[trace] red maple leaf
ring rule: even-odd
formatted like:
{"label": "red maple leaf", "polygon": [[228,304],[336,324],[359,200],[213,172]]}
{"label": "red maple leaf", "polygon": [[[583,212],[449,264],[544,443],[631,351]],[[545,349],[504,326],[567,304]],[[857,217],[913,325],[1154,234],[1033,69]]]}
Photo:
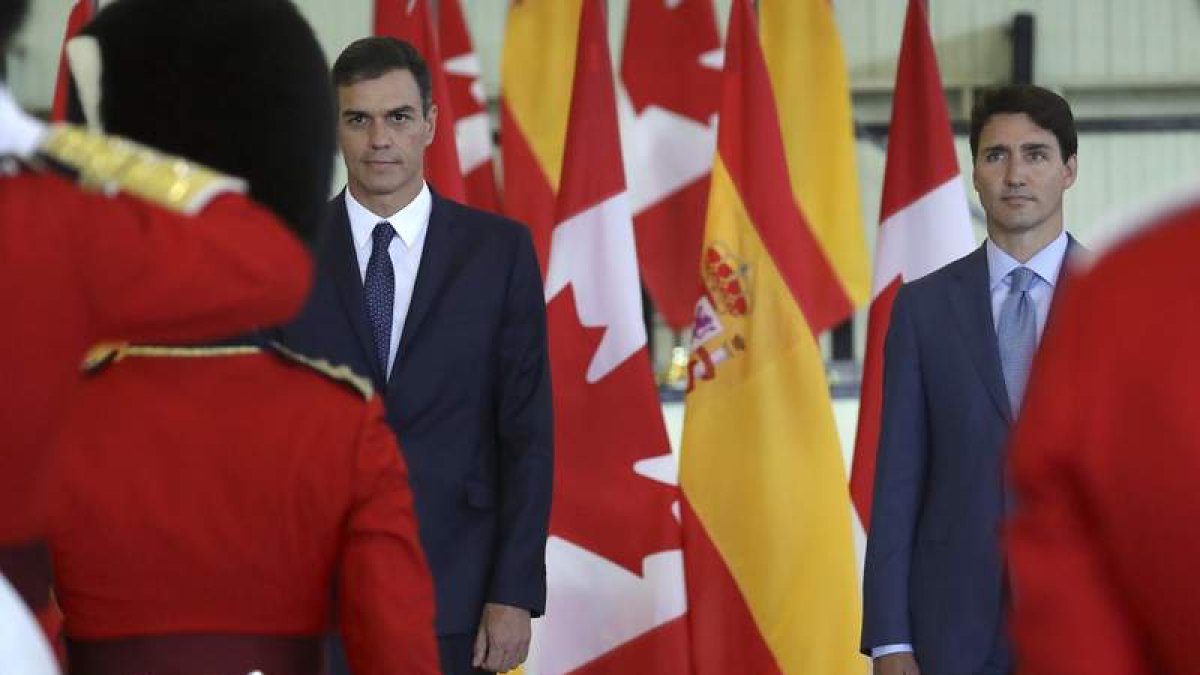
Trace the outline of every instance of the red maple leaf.
{"label": "red maple leaf", "polygon": [[636,111],[640,113],[647,105],[655,104],[704,124],[716,113],[720,98],[720,72],[703,66],[700,62],[700,55],[721,47],[714,14],[709,0],[686,0],[673,8],[661,0],[631,0],[621,70],[621,76]]}
{"label": "red maple leaf", "polygon": [[606,328],[588,328],[580,325],[572,286],[566,287],[547,306],[555,413],[556,462],[551,532],[641,575],[643,558],[651,554],[680,547],[680,529],[670,510],[679,493],[676,487],[634,473],[635,462],[665,454],[670,450],[647,353],[644,347],[595,383],[587,383],[586,372]]}

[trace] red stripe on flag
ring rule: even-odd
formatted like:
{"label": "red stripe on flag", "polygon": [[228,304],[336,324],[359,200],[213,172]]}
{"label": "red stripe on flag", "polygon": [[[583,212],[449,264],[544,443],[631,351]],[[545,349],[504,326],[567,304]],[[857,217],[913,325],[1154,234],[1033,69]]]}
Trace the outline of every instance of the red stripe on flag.
{"label": "red stripe on flag", "polygon": [[681,500],[685,571],[689,608],[689,631],[691,638],[693,672],[697,675],[726,675],[730,673],[752,673],[756,675],[781,675],[781,671],[762,635],[741,592],[724,561],[685,497]]}
{"label": "red stripe on flag", "polygon": [[[683,0],[674,4],[656,0],[630,0],[620,75],[633,107],[639,116],[651,105],[680,117],[670,123],[676,125],[692,122],[705,125],[718,113],[721,77],[719,70],[703,65],[700,57],[721,47],[712,0]],[[702,249],[708,191],[709,174],[701,178],[635,212],[635,232],[642,279],[657,309],[672,328],[680,332],[691,327],[696,299],[697,266]],[[630,165],[630,184],[662,171],[665,175],[677,169]],[[660,136],[653,141],[659,152],[672,153],[677,146],[666,130],[658,129]]]}
{"label": "red stripe on flag", "polygon": [[501,102],[502,150],[501,154],[505,189],[503,196],[506,215],[530,228],[540,264],[544,275],[549,261],[550,242],[555,219],[555,197],[549,179],[543,171],[529,143],[506,103]]}
{"label": "red stripe on flag", "polygon": [[815,334],[834,326],[852,313],[853,305],[828,259],[816,240],[792,193],[775,100],[765,61],[755,29],[755,16],[748,0],[735,0],[728,33],[718,135],[719,153],[764,244]]}
{"label": "red stripe on flag", "polygon": [[[474,47],[458,0],[438,0],[438,33],[443,59],[447,60],[454,57],[474,55]],[[470,171],[464,177],[467,199],[471,206],[489,211],[500,212],[492,160],[488,161]],[[458,119],[486,111],[481,102],[476,99],[471,88],[481,82],[478,75],[474,78],[458,76],[447,72],[446,79],[449,86],[448,96]]]}
{"label": "red stripe on flag", "polygon": [[[458,0],[438,0],[438,32],[443,59],[449,59],[460,56],[468,56],[474,53],[469,34]],[[451,92],[452,103],[458,115],[464,116],[486,111],[469,89],[475,80],[448,75],[448,80],[454,82]]]}
{"label": "red stripe on flag", "polygon": [[893,110],[902,114],[893,113],[888,136],[888,149],[881,209],[881,222],[959,174],[946,101],[943,93],[935,52],[929,31],[924,2],[909,2],[899,58]]}
{"label": "red stripe on flag", "polygon": [[634,219],[638,258],[642,280],[652,295],[656,308],[674,330],[684,330],[693,324],[693,311],[696,303],[698,266],[703,246],[703,216],[708,198],[710,181],[707,175],[639,213]]}
{"label": "red stripe on flag", "polygon": [[432,102],[438,110],[434,140],[425,152],[424,167],[426,179],[440,195],[459,202],[466,201],[466,190],[460,166],[455,139],[455,113],[448,94],[448,88],[436,38],[426,0],[375,0],[374,34],[402,39],[413,45],[426,61],[432,84]]}
{"label": "red stripe on flag", "polygon": [[60,58],[50,120],[58,122],[65,121],[67,116],[68,97],[70,80],[69,66],[66,51],[66,45],[69,40],[77,35],[84,25],[91,19],[95,12],[94,0],[77,0],[70,11],[62,45],[60,52]]}
{"label": "red stripe on flag", "polygon": [[467,203],[476,208],[492,212],[501,213],[503,209],[496,192],[494,171],[491,159],[464,176],[464,181],[467,197]]}
{"label": "red stripe on flag", "polygon": [[869,530],[873,485],[876,463],[876,450],[879,438],[882,406],[883,348],[892,309],[901,281],[897,278],[879,294],[870,307],[866,349],[866,353],[877,357],[865,359],[862,379],[859,422],[857,432],[854,458],[850,479],[850,493],[864,530]]}
{"label": "red stripe on flag", "polygon": [[[888,220],[923,197],[958,177],[959,173],[949,120],[923,0],[910,0],[899,58],[882,200],[881,227],[887,227]],[[859,414],[850,484],[851,495],[865,531],[869,528],[873,484],[881,422],[884,361],[884,345],[895,295],[902,280],[898,277],[889,282],[872,304],[870,312]],[[949,214],[945,227],[948,238],[960,234],[952,228],[970,226],[958,222],[958,214]],[[909,248],[939,246],[939,242],[909,242],[904,243]],[[959,254],[948,251],[944,265]],[[877,254],[877,265],[887,252],[881,249]],[[962,217],[967,213],[963,204]]]}
{"label": "red stripe on flag", "polygon": [[[625,191],[625,182],[618,128],[611,62],[608,47],[603,6],[595,0],[585,0],[581,16],[568,127],[565,144],[564,161],[556,214],[559,223]],[[581,162],[575,158],[587,158]]]}

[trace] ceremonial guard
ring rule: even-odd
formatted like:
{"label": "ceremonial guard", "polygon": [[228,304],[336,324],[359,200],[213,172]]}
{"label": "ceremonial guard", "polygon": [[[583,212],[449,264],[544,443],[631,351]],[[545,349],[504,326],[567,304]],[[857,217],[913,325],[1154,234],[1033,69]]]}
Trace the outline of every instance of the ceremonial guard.
{"label": "ceremonial guard", "polygon": [[[44,540],[52,440],[79,378],[78,365],[91,344],[114,338],[162,341],[206,338],[240,332],[289,317],[303,302],[311,276],[306,248],[281,226],[279,216],[245,194],[245,181],[113,136],[66,126],[47,127],[22,112],[5,86],[0,85],[0,294],[6,301],[4,329],[0,331],[0,369],[5,385],[0,395],[0,537],[0,583],[49,621],[49,554]],[[13,1],[0,6],[0,47],[6,48],[25,13],[27,3]],[[277,182],[301,192],[329,171],[299,165]],[[247,145],[244,139],[208,139],[226,147]],[[281,121],[298,113],[281,107],[271,113]],[[14,673],[10,663],[0,661],[0,672]],[[316,87],[324,83],[323,73],[312,73]],[[16,618],[0,617],[0,625],[11,627]]]}
{"label": "ceremonial guard", "polygon": [[[71,671],[97,675],[144,673],[179,675],[314,675],[323,669],[322,634],[333,624],[340,630],[356,675],[437,674],[432,582],[420,547],[406,467],[370,383],[347,370],[277,346],[264,330],[208,342],[122,341],[93,350],[59,437],[59,461],[52,493],[49,537]],[[332,164],[333,98],[319,46],[306,23],[287,0],[122,0],[104,8],[80,38],[94,47],[70,50],[80,110],[106,128],[248,178],[250,191],[282,213],[306,236],[320,217]],[[323,181],[300,193],[281,189],[279,174],[314,163],[325,169]],[[211,139],[236,138],[264,146],[250,156],[274,156],[276,165],[257,171],[244,148],[210,143]],[[273,126],[265,122],[262,106],[293,106],[294,120]],[[98,86],[80,74],[103,72]]]}

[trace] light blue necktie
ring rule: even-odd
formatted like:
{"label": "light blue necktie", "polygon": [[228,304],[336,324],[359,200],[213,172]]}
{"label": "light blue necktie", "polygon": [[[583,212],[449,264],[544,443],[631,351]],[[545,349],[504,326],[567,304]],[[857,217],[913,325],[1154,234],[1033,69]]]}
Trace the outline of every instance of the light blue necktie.
{"label": "light blue necktie", "polygon": [[1035,302],[1029,292],[1038,277],[1031,269],[1021,266],[1009,273],[1010,284],[1009,293],[1001,306],[997,329],[998,346],[1003,375],[1010,403],[1010,408],[1015,419],[1021,406],[1033,356],[1037,343],[1037,323]]}
{"label": "light blue necktie", "polygon": [[394,293],[395,282],[393,265],[388,250],[390,242],[395,233],[394,228],[385,220],[375,226],[372,234],[373,244],[365,275],[364,288],[366,309],[373,333],[376,356],[385,382],[388,376],[388,363],[393,315]]}

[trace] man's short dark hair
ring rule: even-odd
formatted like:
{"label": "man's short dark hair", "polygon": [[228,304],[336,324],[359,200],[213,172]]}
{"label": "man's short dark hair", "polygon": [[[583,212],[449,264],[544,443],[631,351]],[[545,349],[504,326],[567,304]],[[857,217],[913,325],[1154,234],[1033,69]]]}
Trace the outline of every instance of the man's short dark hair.
{"label": "man's short dark hair", "polygon": [[430,73],[426,62],[417,49],[407,42],[392,37],[374,36],[356,40],[343,50],[332,67],[332,80],[335,87],[349,86],[365,80],[377,79],[394,70],[408,70],[416,81],[420,92],[424,114],[428,114],[432,104],[432,86]]}
{"label": "man's short dark hair", "polygon": [[0,58],[10,45],[10,41],[20,28],[24,20],[29,4],[28,0],[0,0]]}
{"label": "man's short dark hair", "polygon": [[978,98],[972,112],[969,139],[973,159],[977,157],[980,134],[983,127],[992,116],[998,114],[1026,114],[1038,126],[1053,133],[1058,141],[1064,163],[1077,153],[1077,135],[1073,115],[1068,103],[1059,95],[1047,89],[1033,85],[1007,85],[985,90]]}

